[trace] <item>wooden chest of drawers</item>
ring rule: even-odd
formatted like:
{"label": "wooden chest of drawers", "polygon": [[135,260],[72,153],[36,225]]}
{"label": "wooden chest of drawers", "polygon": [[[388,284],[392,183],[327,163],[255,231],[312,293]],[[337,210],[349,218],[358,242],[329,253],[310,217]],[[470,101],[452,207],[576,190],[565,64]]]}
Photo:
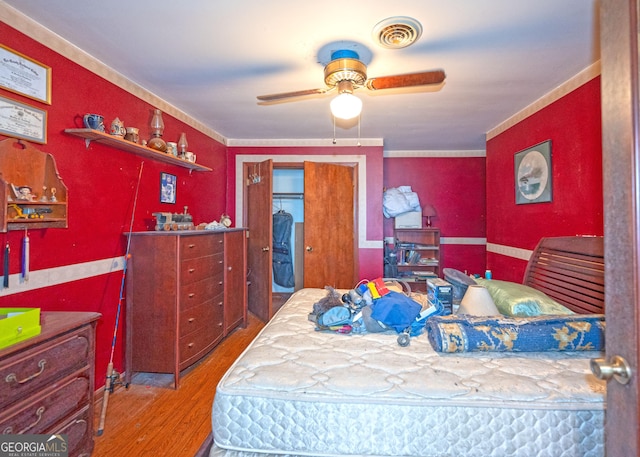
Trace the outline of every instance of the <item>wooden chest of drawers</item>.
{"label": "wooden chest of drawers", "polygon": [[101,314],[78,312],[43,312],[41,318],[42,329],[41,334],[0,351],[0,434],[67,434],[69,456],[89,456],[93,449],[95,326]]}
{"label": "wooden chest of drawers", "polygon": [[140,232],[132,234],[130,250],[131,256],[127,277],[127,377],[134,372],[174,373],[174,385],[178,388],[180,372],[199,360],[211,350],[227,333],[246,321],[246,235],[242,228],[221,231]]}

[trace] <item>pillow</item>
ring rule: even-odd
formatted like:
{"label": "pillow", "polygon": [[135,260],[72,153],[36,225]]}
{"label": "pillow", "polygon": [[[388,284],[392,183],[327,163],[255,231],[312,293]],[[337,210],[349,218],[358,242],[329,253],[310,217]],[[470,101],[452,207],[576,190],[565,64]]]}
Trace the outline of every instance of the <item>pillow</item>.
{"label": "pillow", "polygon": [[426,320],[426,328],[430,342],[435,351],[448,353],[497,351],[502,352],[588,351],[603,351],[605,343],[605,319],[603,314],[574,314],[565,316],[507,317],[494,317],[459,315],[433,316]]}
{"label": "pillow", "polygon": [[571,310],[562,305],[545,294],[531,287],[519,283],[497,280],[489,280],[481,278],[476,278],[477,283],[487,288],[496,306],[501,314],[508,316],[514,316],[519,317],[545,315],[564,315],[575,314]]}

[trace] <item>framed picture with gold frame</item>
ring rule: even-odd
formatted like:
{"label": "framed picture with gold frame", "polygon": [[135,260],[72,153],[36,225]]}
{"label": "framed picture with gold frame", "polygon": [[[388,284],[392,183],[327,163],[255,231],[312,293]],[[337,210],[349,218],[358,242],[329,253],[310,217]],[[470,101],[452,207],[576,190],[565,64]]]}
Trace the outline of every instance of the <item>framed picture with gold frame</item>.
{"label": "framed picture with gold frame", "polygon": [[45,144],[47,140],[47,111],[31,106],[0,96],[0,134],[31,141],[38,143]]}
{"label": "framed picture with gold frame", "polygon": [[514,158],[515,172],[515,194],[516,204],[522,204],[546,202],[552,202],[552,180],[551,157],[551,139],[528,148],[515,154]]}
{"label": "framed picture with gold frame", "polygon": [[4,45],[0,44],[0,87],[10,91],[47,104],[51,104],[51,67],[45,65],[18,52]]}

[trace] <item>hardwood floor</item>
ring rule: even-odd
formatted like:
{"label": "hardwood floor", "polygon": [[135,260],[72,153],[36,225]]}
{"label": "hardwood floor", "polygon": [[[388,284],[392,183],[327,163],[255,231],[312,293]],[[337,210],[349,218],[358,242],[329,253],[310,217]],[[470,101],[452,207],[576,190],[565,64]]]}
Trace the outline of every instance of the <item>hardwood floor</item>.
{"label": "hardwood floor", "polygon": [[[173,376],[157,375],[136,376],[128,390],[121,388],[116,390],[109,399],[103,436],[95,437],[95,446],[92,457],[103,457],[126,456],[132,457],[145,456],[162,457],[166,456],[193,457],[211,432],[211,408],[217,384],[228,368],[263,327],[263,323],[250,313],[247,327],[237,329],[218,345],[213,352],[181,378],[180,389],[174,390],[171,386]],[[102,394],[96,400],[96,412],[95,423],[97,428],[102,407]]]}

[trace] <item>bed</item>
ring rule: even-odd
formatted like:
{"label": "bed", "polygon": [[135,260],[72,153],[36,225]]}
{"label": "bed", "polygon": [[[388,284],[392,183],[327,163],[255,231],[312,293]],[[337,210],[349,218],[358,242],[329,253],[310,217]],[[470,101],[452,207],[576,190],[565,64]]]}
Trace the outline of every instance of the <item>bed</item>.
{"label": "bed", "polygon": [[[370,333],[351,335],[316,331],[308,316],[313,304],[328,293],[323,289],[303,289],[293,295],[230,368],[218,385],[212,409],[213,445],[209,456],[244,457],[259,455],[356,456],[604,456],[604,424],[605,384],[590,373],[589,362],[599,352],[539,352],[517,353],[504,352],[443,354],[435,351],[425,334],[412,338],[409,347],[399,347],[395,333]],[[588,300],[591,312],[603,311],[603,261],[582,258],[593,240],[575,242],[573,238],[541,240],[525,273],[558,296],[567,293],[572,310],[582,306],[571,302]],[[548,254],[550,246],[571,246],[571,252]],[[530,272],[532,261],[541,268]]]}

